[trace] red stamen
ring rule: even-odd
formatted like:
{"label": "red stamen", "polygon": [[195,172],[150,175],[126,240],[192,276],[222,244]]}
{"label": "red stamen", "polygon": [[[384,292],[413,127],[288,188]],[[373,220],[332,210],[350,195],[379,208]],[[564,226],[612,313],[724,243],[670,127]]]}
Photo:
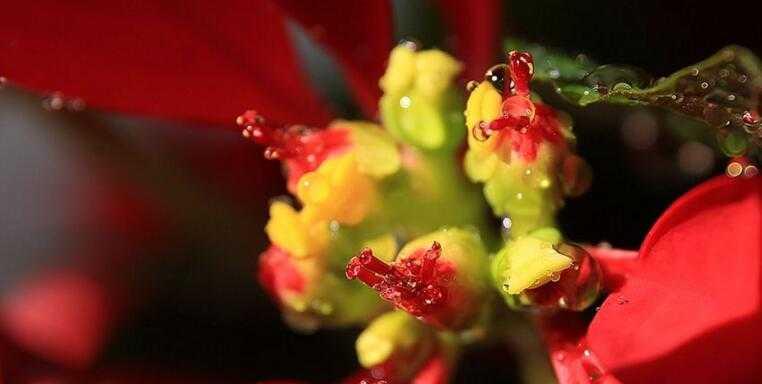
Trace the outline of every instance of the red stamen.
{"label": "red stamen", "polygon": [[359,262],[366,268],[371,271],[378,274],[387,274],[392,272],[393,268],[385,263],[381,260],[374,256],[372,250],[368,248],[363,249],[358,257]]}
{"label": "red stamen", "polygon": [[529,84],[532,78],[534,69],[532,55],[528,52],[512,51],[508,53],[508,65],[510,69],[513,88],[516,95],[521,96],[528,96],[530,92]]}
{"label": "red stamen", "polygon": [[347,278],[352,279],[357,278],[365,284],[379,292],[381,297],[415,316],[423,316],[431,313],[444,303],[447,297],[447,286],[455,272],[450,265],[440,262],[441,246],[435,241],[429,249],[422,249],[414,253],[407,258],[388,265],[373,255],[371,249],[365,249],[347,264]]}
{"label": "red stamen", "polygon": [[436,241],[432,244],[431,248],[426,251],[424,255],[421,267],[420,274],[422,280],[426,281],[430,280],[434,273],[437,259],[441,256],[441,245]]}
{"label": "red stamen", "polygon": [[236,119],[237,124],[243,127],[243,136],[265,146],[264,154],[267,159],[284,161],[287,165],[289,177],[289,189],[295,188],[295,184],[303,174],[315,170],[326,159],[332,154],[336,154],[350,147],[350,140],[349,129],[338,128],[321,130],[299,125],[288,125],[274,124],[268,121],[256,112],[249,110]]}
{"label": "red stamen", "polygon": [[304,155],[308,148],[306,146],[307,142],[306,138],[315,132],[315,129],[298,125],[289,126],[285,125],[274,124],[268,121],[255,111],[249,110],[236,119],[237,124],[244,127],[242,132],[244,137],[251,139],[260,144],[266,146],[265,153],[265,157],[269,159],[287,159],[299,157]]}

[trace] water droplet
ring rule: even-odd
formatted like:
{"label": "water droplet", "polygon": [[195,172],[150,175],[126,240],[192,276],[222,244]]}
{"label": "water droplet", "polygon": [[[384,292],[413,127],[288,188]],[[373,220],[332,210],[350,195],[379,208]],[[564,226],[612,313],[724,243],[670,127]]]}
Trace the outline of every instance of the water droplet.
{"label": "water droplet", "polygon": [[719,76],[723,78],[728,76],[729,75],[729,71],[728,70],[723,68],[718,72]]}
{"label": "water droplet", "polygon": [[69,100],[66,106],[68,110],[75,112],[79,112],[85,109],[86,105],[85,101],[83,99],[79,98],[75,98],[70,100]]}
{"label": "water droplet", "polygon": [[508,232],[511,230],[512,225],[512,221],[510,217],[506,216],[507,217],[503,217],[501,221],[501,224],[503,231]]}
{"label": "water droplet", "polygon": [[521,200],[522,200],[524,196],[523,193],[519,192],[517,193],[516,194],[516,199]]}
{"label": "water droplet", "polygon": [[726,174],[730,177],[737,177],[741,175],[743,171],[744,168],[742,164],[738,162],[734,161],[728,164],[726,168]]}
{"label": "water droplet", "polygon": [[748,76],[744,74],[740,75],[739,75],[737,79],[739,83],[744,83],[748,80]]}
{"label": "water droplet", "polygon": [[467,92],[471,92],[478,87],[479,83],[478,81],[472,80],[466,84],[466,88]]}
{"label": "water droplet", "polygon": [[559,273],[552,273],[550,277],[550,280],[553,282],[558,282],[560,280],[561,276],[561,274]]}
{"label": "water droplet", "polygon": [[697,68],[693,68],[691,71],[691,75],[694,76],[698,76],[699,74],[699,69]]}
{"label": "water droplet", "polygon": [[563,362],[566,358],[566,353],[562,351],[557,351],[559,352],[554,353],[553,358],[558,361],[561,362]]}
{"label": "water droplet", "polygon": [[411,106],[412,102],[411,98],[407,96],[403,96],[400,100],[399,103],[401,108],[408,108]]}
{"label": "water droplet", "polygon": [[484,77],[485,81],[487,81],[492,84],[495,89],[502,93],[504,89],[506,74],[508,70],[506,64],[498,64],[488,69]]}
{"label": "water droplet", "polygon": [[744,168],[743,175],[744,177],[749,178],[757,176],[759,173],[759,169],[754,165],[748,165]]}
{"label": "water droplet", "polygon": [[7,78],[2,76],[0,76],[0,89],[2,89],[6,86],[7,82]]}
{"label": "water droplet", "polygon": [[727,96],[727,100],[731,102],[735,101],[736,100],[736,96],[734,94],[730,94]]}
{"label": "water droplet", "polygon": [[403,46],[409,49],[414,51],[418,51],[421,48],[422,44],[418,40],[411,38],[403,38],[399,43],[400,46]]}
{"label": "water droplet", "polygon": [[341,227],[340,223],[339,222],[335,220],[331,220],[329,223],[329,230],[334,233],[339,231]]}
{"label": "water droplet", "polygon": [[557,69],[554,68],[548,71],[548,76],[552,79],[556,79],[560,78],[560,71]]}
{"label": "water droplet", "polygon": [[63,96],[60,92],[56,92],[47,97],[42,100],[42,105],[45,110],[51,111],[55,111],[60,110],[64,107],[65,103]]}
{"label": "water droplet", "polygon": [[624,297],[620,296],[618,297],[617,298],[617,304],[619,305],[623,305],[629,303],[629,300]]}
{"label": "water droplet", "polygon": [[472,130],[472,135],[476,140],[481,142],[486,141],[489,137],[489,135],[487,131],[487,124],[484,122],[480,122],[479,124],[475,125],[473,129]]}
{"label": "water droplet", "polygon": [[700,85],[701,88],[704,89],[708,89],[709,87],[709,83],[707,82],[702,82]]}
{"label": "water droplet", "polygon": [[753,125],[758,123],[759,122],[759,118],[751,113],[750,111],[745,111],[742,116],[742,119],[745,124],[749,125]]}

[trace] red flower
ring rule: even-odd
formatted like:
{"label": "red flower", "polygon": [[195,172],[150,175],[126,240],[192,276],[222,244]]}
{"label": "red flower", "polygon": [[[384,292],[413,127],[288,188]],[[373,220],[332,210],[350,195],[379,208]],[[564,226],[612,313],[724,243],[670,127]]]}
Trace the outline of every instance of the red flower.
{"label": "red flower", "polygon": [[670,383],[679,382],[702,383],[743,383],[762,376],[759,357],[762,352],[762,317],[760,311],[760,277],[762,250],[760,223],[762,212],[762,178],[734,179],[719,177],[697,187],[675,202],[653,226],[637,254],[619,251],[593,250],[593,254],[605,268],[610,294],[589,324],[576,315],[564,313],[540,319],[558,377],[562,383]]}
{"label": "red flower", "polygon": [[[242,110],[253,107],[272,120],[322,126],[332,118],[332,112],[311,84],[291,42],[288,23],[295,22],[307,35],[334,56],[365,116],[374,117],[380,92],[377,83],[392,45],[392,8],[387,0],[306,2],[287,0],[234,0],[212,3],[165,0],[148,4],[129,2],[15,2],[2,8],[6,21],[0,24],[0,76],[11,84],[44,95],[56,93],[95,108],[182,121],[229,125]],[[39,299],[22,301],[11,299],[12,306],[4,310],[7,328],[15,341],[59,363],[84,366],[93,361],[105,334],[99,330],[108,312],[88,287],[56,280],[68,288],[50,291],[50,282],[33,291]],[[498,44],[498,1],[487,0],[474,4],[441,0],[443,20],[456,32],[455,46],[462,60],[475,63],[468,67],[478,72],[492,60]],[[234,152],[213,143],[215,151],[193,151],[187,159],[217,183],[235,185],[233,192],[241,195],[241,182],[248,178],[253,186],[244,193],[245,198],[265,196],[263,177],[273,175],[274,164],[263,165],[263,158],[254,161],[237,146]],[[66,354],[66,332],[45,338],[34,330],[34,326],[59,319],[50,306],[67,300],[96,306],[89,311],[96,323],[75,321],[95,328],[89,330],[71,329],[71,336],[92,332],[92,337],[78,337],[74,353]],[[294,289],[298,284],[293,279],[268,276],[274,289]],[[75,318],[70,305],[63,320]],[[45,26],[29,28],[44,19]],[[129,218],[137,223],[143,219],[137,215]],[[39,321],[19,320],[31,317]]]}
{"label": "red flower", "polygon": [[[259,112],[275,121],[292,122],[321,126],[329,121],[332,114],[311,85],[292,45],[287,23],[295,20],[312,39],[333,53],[366,116],[374,116],[380,94],[377,83],[384,70],[387,56],[392,46],[391,6],[386,0],[305,2],[288,0],[234,0],[213,3],[164,0],[147,4],[124,2],[73,4],[51,1],[31,3],[17,2],[4,8],[7,21],[0,26],[0,46],[3,50],[0,72],[10,83],[39,92],[61,92],[64,96],[81,98],[90,106],[130,113],[227,125],[242,111],[254,106]],[[455,43],[462,60],[475,63],[468,68],[483,68],[497,53],[499,8],[495,0],[481,0],[478,4],[441,0],[444,19],[457,33]],[[43,28],[28,28],[39,20],[47,20]]]}

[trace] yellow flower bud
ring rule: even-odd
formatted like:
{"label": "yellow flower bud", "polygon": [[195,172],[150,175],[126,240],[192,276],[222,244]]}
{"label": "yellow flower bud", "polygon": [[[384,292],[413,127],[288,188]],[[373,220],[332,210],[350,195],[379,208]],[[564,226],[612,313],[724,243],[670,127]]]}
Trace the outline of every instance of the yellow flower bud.
{"label": "yellow flower bud", "polygon": [[295,257],[300,258],[311,256],[318,256],[322,254],[327,247],[329,234],[326,221],[313,221],[308,218],[301,212],[295,211],[293,207],[283,202],[274,202],[270,208],[270,219],[266,226],[265,230],[271,241],[271,242]]}

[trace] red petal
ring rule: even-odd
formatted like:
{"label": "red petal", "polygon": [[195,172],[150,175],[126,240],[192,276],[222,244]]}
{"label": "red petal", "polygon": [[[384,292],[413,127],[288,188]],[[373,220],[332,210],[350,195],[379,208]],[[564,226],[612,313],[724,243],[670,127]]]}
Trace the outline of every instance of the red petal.
{"label": "red petal", "polygon": [[106,334],[111,325],[111,309],[108,304],[105,287],[85,276],[72,272],[60,272],[30,281],[4,298],[0,307],[0,319],[4,332],[16,343],[28,350],[44,358],[57,363],[77,368],[86,367],[92,363],[105,340]]}
{"label": "red petal", "polygon": [[485,71],[494,63],[501,39],[501,22],[502,9],[500,1],[496,0],[465,1],[460,0],[436,0],[440,5],[443,21],[453,34],[452,44],[459,59],[467,63],[464,75],[466,79],[481,79]]}
{"label": "red petal", "polygon": [[297,0],[275,0],[279,5],[290,15],[300,22],[311,37],[328,48],[337,58],[344,71],[347,81],[366,116],[375,118],[380,91],[378,80],[383,75],[387,58],[392,46],[392,11],[388,0],[337,0],[321,2]]}
{"label": "red petal", "polygon": [[3,6],[4,20],[0,25],[0,75],[21,86],[40,92],[61,91],[65,96],[82,98],[89,105],[130,113],[231,124],[241,111],[253,108],[276,120],[321,125],[328,121],[331,115],[310,88],[290,44],[282,13],[268,0],[231,0],[223,3],[166,1],[148,3],[88,1],[84,2],[49,1],[13,2]]}
{"label": "red petal", "polygon": [[638,253],[637,251],[624,250],[604,247],[594,247],[590,246],[585,248],[598,263],[602,268],[604,279],[603,284],[606,291],[612,291],[619,287],[636,264]]}
{"label": "red petal", "polygon": [[592,356],[586,356],[587,347],[585,333],[587,325],[581,314],[572,312],[561,312],[561,313],[539,318],[539,324],[549,350],[550,358],[558,380],[560,384],[586,384],[590,383],[603,384],[620,384],[617,379],[603,371]]}
{"label": "red petal", "polygon": [[762,246],[760,225],[762,190],[762,179],[737,180],[721,177],[704,184],[688,193],[669,208],[650,231],[641,249],[638,264],[619,290],[611,294],[591,323],[587,337],[590,348],[604,366],[623,382],[661,382],[724,383],[747,382],[762,375],[759,357],[762,353],[762,332],[760,310],[760,261]]}

